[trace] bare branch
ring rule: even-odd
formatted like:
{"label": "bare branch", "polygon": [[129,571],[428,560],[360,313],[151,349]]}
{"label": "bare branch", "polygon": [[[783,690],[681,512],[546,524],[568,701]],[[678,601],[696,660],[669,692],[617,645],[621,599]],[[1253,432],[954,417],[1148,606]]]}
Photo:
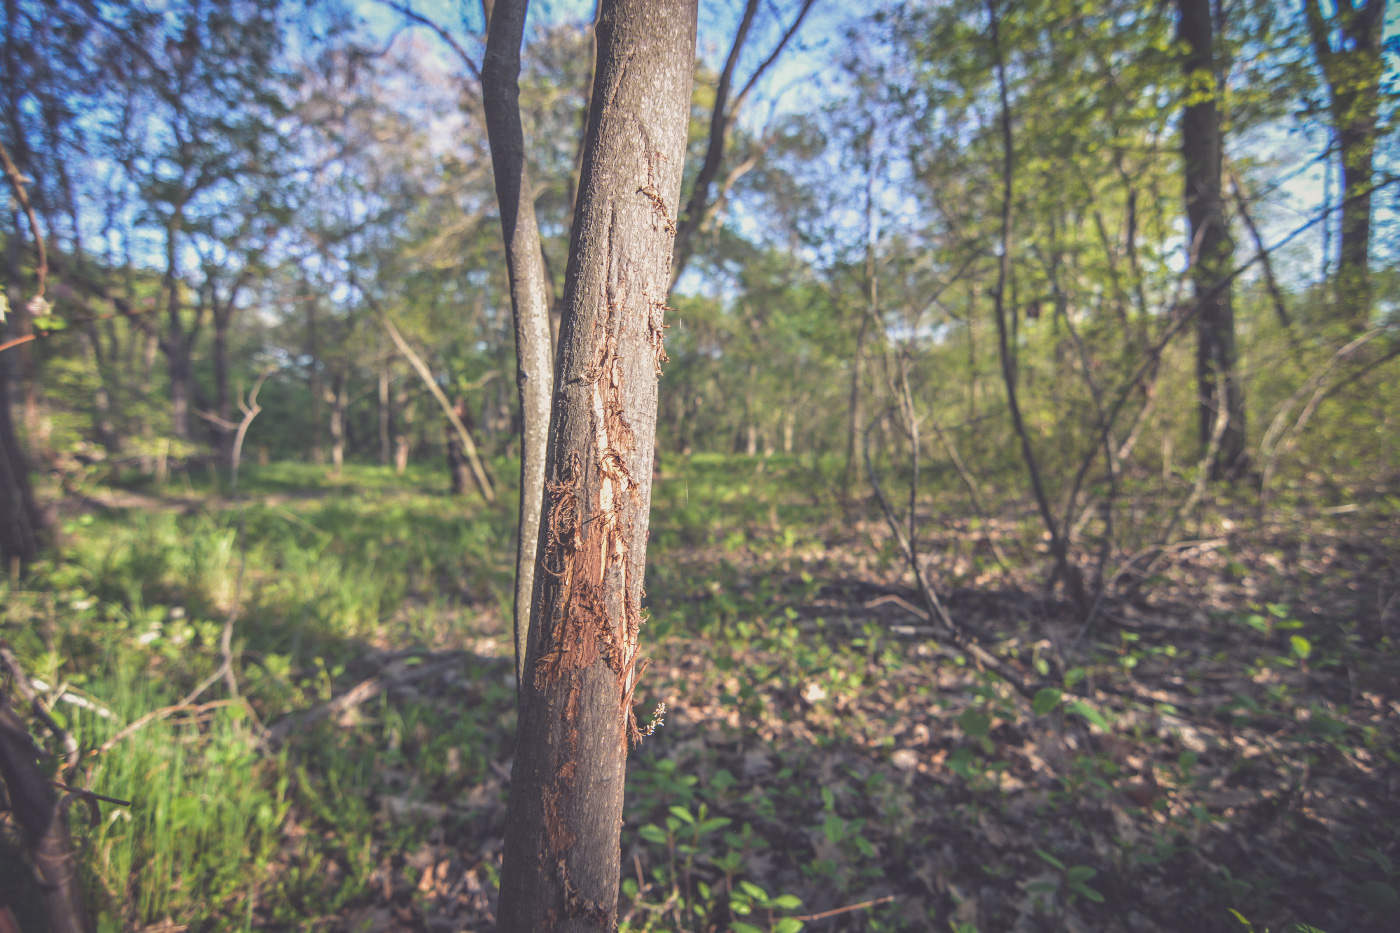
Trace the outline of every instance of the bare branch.
{"label": "bare branch", "polygon": [[37,259],[36,277],[37,283],[34,299],[38,301],[43,299],[48,271],[47,253],[43,235],[39,227],[36,215],[28,196],[25,184],[27,180],[19,171],[3,144],[0,142],[0,162],[28,221],[34,242]]}
{"label": "bare branch", "polygon": [[444,27],[435,21],[417,12],[405,4],[390,0],[379,0],[379,2],[391,8],[410,21],[428,28],[436,34],[459,58],[474,80],[481,82],[480,67],[450,32]]}
{"label": "bare branch", "polygon": [[415,370],[439,404],[458,436],[472,472],[473,479],[485,502],[495,502],[495,496],[493,488],[480,459],[477,448],[470,434],[425,363],[409,345],[392,321],[373,297],[362,290],[362,295],[382,324],[399,350]]}

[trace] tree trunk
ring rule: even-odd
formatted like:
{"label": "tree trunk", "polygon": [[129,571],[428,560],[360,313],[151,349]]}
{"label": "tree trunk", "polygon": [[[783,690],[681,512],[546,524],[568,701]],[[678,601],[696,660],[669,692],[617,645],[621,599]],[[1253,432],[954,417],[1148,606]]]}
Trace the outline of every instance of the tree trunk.
{"label": "tree trunk", "polygon": [[1009,414],[1039,513],[1049,536],[1054,565],[1049,584],[1052,589],[1057,581],[1064,581],[1072,600],[1083,609],[1088,607],[1087,595],[1084,591],[1082,574],[1069,557],[1068,545],[1056,520],[1019,402],[1016,307],[1012,269],[1013,218],[1015,202],[1015,149],[1005,64],[1000,39],[1000,19],[996,0],[988,0],[989,25],[998,90],[1000,135],[1002,140],[1000,225],[997,282],[992,293],[998,344],[998,354]]}
{"label": "tree trunk", "polygon": [[309,384],[311,399],[311,459],[314,464],[321,465],[325,460],[322,429],[322,409],[323,386],[318,357],[317,326],[317,299],[312,296],[307,299],[306,350],[309,361]]}
{"label": "tree trunk", "polygon": [[392,421],[390,373],[386,350],[382,350],[384,357],[381,361],[378,377],[377,393],[378,405],[378,431],[379,449],[378,460],[381,465],[389,465],[392,454],[391,442],[392,428]]}
{"label": "tree trunk", "polygon": [[[1305,13],[1316,56],[1328,88],[1333,125],[1341,157],[1342,185],[1342,212],[1336,284],[1336,314],[1357,329],[1367,327],[1373,300],[1369,271],[1374,156],[1377,138],[1381,83],[1386,68],[1382,44],[1387,0],[1368,0],[1335,4],[1336,11],[1330,19],[1324,17],[1318,0],[1305,0]],[[1333,48],[1332,35],[1339,35],[1338,48]]]}
{"label": "tree trunk", "polygon": [[1178,37],[1187,50],[1183,61],[1188,93],[1182,124],[1182,145],[1186,211],[1191,231],[1189,258],[1196,308],[1199,441],[1203,450],[1210,444],[1217,417],[1228,418],[1211,472],[1216,479],[1243,461],[1245,453],[1245,414],[1242,393],[1237,381],[1234,321],[1230,281],[1233,248],[1226,220],[1221,186],[1223,146],[1217,105],[1218,89],[1213,48],[1214,25],[1210,0],[1179,0]]}
{"label": "tree trunk", "polygon": [[232,409],[228,352],[228,334],[231,322],[231,307],[226,315],[215,308],[213,343],[213,364],[215,383],[215,411],[219,421],[213,425],[218,462],[226,464],[231,461],[234,429],[228,426],[232,423]]}
{"label": "tree trunk", "polygon": [[92,368],[96,382],[94,393],[94,426],[99,442],[110,455],[120,453],[121,443],[113,423],[113,398],[108,386],[101,343],[95,324],[89,322],[79,331],[86,361]]}
{"label": "tree trunk", "polygon": [[411,446],[409,435],[416,417],[416,403],[409,400],[406,388],[401,385],[396,394],[396,408],[398,416],[395,422],[398,429],[395,435],[394,450],[394,464],[396,474],[403,475],[406,471],[409,459]]}
{"label": "tree trunk", "polygon": [[47,536],[46,520],[34,497],[29,480],[27,464],[13,429],[9,399],[10,383],[5,354],[0,352],[0,559],[3,563],[0,573],[14,573],[22,570],[36,559]]}
{"label": "tree trunk", "polygon": [[[464,452],[459,432],[450,419],[446,423],[446,449],[450,480],[450,490],[453,495],[460,495],[465,493],[468,487],[474,483],[473,476],[468,459]],[[474,426],[470,410],[464,399],[459,397],[452,408],[459,423],[470,429]]]}
{"label": "tree trunk", "polygon": [[159,340],[153,328],[148,332],[143,332],[144,340],[141,345],[140,405],[137,406],[139,423],[139,433],[144,441],[139,463],[143,473],[152,473],[155,468],[155,461],[152,453],[155,444],[154,429],[149,418],[145,413],[149,411],[154,377],[156,357],[159,350]]}
{"label": "tree trunk", "polygon": [[858,445],[864,429],[864,416],[861,393],[866,340],[870,318],[863,314],[858,334],[852,366],[849,394],[849,406],[845,469],[842,490],[843,498],[848,500],[854,487],[860,479],[860,458]]}
{"label": "tree trunk", "polygon": [[42,753],[5,697],[0,693],[0,772],[14,819],[24,831],[36,880],[43,891],[49,930],[53,933],[92,933],[95,927],[83,899],[75,856],[76,848],[71,837],[67,820],[68,805],[57,798],[38,760]]}
{"label": "tree trunk", "polygon": [[517,368],[517,382],[522,419],[514,626],[518,680],[524,680],[525,647],[528,640],[536,551],[541,516],[552,389],[553,365],[549,293],[525,152],[525,143],[519,105],[520,52],[528,0],[500,0],[490,12],[487,45],[482,68],[482,92],[512,298]]}
{"label": "tree trunk", "polygon": [[603,0],[598,19],[598,61],[566,287],[557,386],[550,425],[544,524],[541,528],[506,835],[498,929],[507,933],[615,929],[620,863],[620,835],[627,742],[638,735],[631,711],[645,562],[663,325],[687,132],[696,30],[696,0]]}
{"label": "tree trunk", "polygon": [[331,452],[332,471],[334,476],[339,477],[343,468],[345,447],[345,416],[348,400],[348,396],[344,374],[337,371],[333,376],[331,390],[326,394],[326,399],[331,405],[329,428],[332,447]]}
{"label": "tree trunk", "polygon": [[[27,459],[14,430],[10,402],[12,388],[9,364],[13,357],[10,351],[0,351],[0,563],[0,574],[16,575],[37,558],[48,537],[47,517],[39,508],[29,480]],[[21,290],[22,275],[17,250],[18,235],[14,235],[6,255],[7,301],[13,311],[9,318],[14,324],[15,336],[24,336],[18,323],[27,319],[26,301]],[[4,327],[0,324],[0,338],[5,335]],[[31,445],[37,439],[30,437]]]}
{"label": "tree trunk", "polygon": [[177,237],[182,225],[182,213],[177,209],[169,223],[166,233],[166,269],[164,286],[167,290],[167,312],[169,332],[167,339],[160,341],[160,347],[167,355],[171,397],[171,432],[177,438],[183,440],[190,438],[189,412],[191,371],[189,356],[189,343],[186,337],[180,315],[180,290]]}

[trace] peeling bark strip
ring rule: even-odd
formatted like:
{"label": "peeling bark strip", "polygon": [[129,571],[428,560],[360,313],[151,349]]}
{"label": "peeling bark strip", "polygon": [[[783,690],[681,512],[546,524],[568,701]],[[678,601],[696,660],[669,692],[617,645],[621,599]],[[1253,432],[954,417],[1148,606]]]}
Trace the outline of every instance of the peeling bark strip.
{"label": "peeling bark strip", "polygon": [[546,489],[525,664],[499,912],[500,931],[605,930],[616,927],[623,786],[628,738],[639,736],[630,705],[635,688],[660,364],[665,360],[662,338],[689,110],[697,0],[603,0],[597,21],[598,58],[566,286],[546,463]]}

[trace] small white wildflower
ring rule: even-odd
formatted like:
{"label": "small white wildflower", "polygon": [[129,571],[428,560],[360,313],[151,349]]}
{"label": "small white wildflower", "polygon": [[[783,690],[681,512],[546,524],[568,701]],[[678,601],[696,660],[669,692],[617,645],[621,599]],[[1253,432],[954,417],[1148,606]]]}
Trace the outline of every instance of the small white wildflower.
{"label": "small white wildflower", "polygon": [[656,729],[664,725],[664,718],[666,710],[666,706],[664,702],[659,702],[652,716],[651,720],[643,734],[646,737],[650,737],[655,734]]}

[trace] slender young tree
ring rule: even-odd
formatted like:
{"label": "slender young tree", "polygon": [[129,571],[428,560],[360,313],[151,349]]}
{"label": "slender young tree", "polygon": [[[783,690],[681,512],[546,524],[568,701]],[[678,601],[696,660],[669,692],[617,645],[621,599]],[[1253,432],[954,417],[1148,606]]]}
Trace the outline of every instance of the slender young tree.
{"label": "slender young tree", "polygon": [[506,836],[498,928],[505,932],[615,929],[620,865],[620,836],[627,743],[639,734],[632,713],[648,523],[662,339],[688,122],[697,16],[697,0],[604,0],[598,16],[596,74],[572,236],[546,467],[546,498],[539,542]]}
{"label": "slender young tree", "polygon": [[525,142],[519,106],[520,53],[528,0],[504,0],[483,9],[488,17],[488,35],[481,76],[482,92],[505,250],[513,310],[518,386],[522,419],[519,515],[515,596],[515,642],[518,679],[523,682],[537,544],[544,490],[544,474],[553,378],[548,286],[525,153]]}
{"label": "slender young tree", "polygon": [[1186,97],[1182,123],[1182,145],[1185,203],[1190,229],[1189,262],[1196,307],[1199,437],[1202,450],[1211,444],[1217,418],[1228,419],[1210,473],[1217,478],[1241,462],[1245,449],[1245,414],[1242,391],[1237,380],[1234,317],[1230,282],[1233,247],[1229,234],[1222,191],[1223,142],[1217,101],[1219,90],[1214,49],[1214,22],[1210,0],[1178,0],[1178,37],[1184,47],[1183,67],[1186,80]]}

